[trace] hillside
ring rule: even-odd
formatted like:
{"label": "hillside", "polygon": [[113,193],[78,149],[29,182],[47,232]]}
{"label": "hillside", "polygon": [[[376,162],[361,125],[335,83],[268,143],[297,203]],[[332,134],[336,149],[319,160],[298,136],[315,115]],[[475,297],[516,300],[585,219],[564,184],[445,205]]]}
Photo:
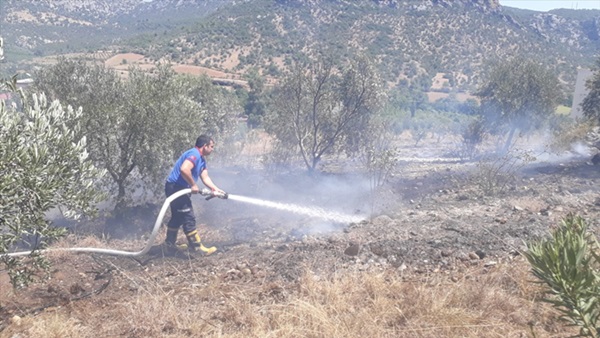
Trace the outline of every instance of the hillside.
{"label": "hillside", "polygon": [[[591,66],[600,46],[600,10],[560,10],[543,13],[500,6],[496,0],[435,0],[421,1],[371,0],[349,1],[313,0],[266,0],[232,1],[190,0],[186,1],[158,0],[150,1],[130,0],[117,3],[105,1],[23,1],[9,0],[2,3],[2,25],[7,47],[7,57],[12,60],[31,54],[40,56],[59,52],[92,51],[99,49],[116,49],[127,52],[138,52],[155,59],[167,58],[175,62],[215,68],[231,72],[243,72],[252,67],[259,67],[267,74],[276,76],[295,58],[312,57],[321,52],[344,59],[358,52],[367,54],[380,64],[381,71],[392,85],[409,82],[425,88],[431,85],[431,79],[441,72],[448,83],[440,90],[471,90],[490,63],[519,53],[537,60],[556,70],[563,82],[571,86],[575,83],[576,68]],[[89,34],[94,34],[95,39],[89,39]]]}
{"label": "hillside", "polygon": [[[432,1],[385,2],[369,1],[351,2],[329,1],[277,1],[259,0],[228,7],[212,15],[190,32],[169,42],[180,53],[172,53],[173,58],[204,62],[205,65],[222,66],[226,63],[236,65],[233,69],[243,69],[258,64],[273,71],[301,53],[312,54],[321,49],[343,58],[359,51],[367,54],[380,63],[382,72],[388,80],[396,83],[403,79],[419,82],[419,76],[425,74],[429,80],[438,73],[447,73],[451,86],[468,87],[477,82],[478,76],[489,63],[517,54],[523,54],[555,68],[565,82],[572,83],[577,66],[589,64],[598,48],[598,16],[581,21],[562,17],[557,14],[525,13],[512,9],[505,10],[493,2],[461,1]],[[193,46],[204,46],[199,51]]]}
{"label": "hillside", "polygon": [[0,2],[0,19],[2,34],[6,41],[6,52],[9,59],[16,60],[34,55],[39,56],[87,51],[93,51],[123,44],[123,40],[142,34],[153,36],[170,34],[169,32],[196,21],[213,12],[229,2],[218,0],[156,0],[152,1],[142,0],[125,0],[121,1],[95,0],[74,1],[70,0],[44,0],[36,1],[7,0]]}

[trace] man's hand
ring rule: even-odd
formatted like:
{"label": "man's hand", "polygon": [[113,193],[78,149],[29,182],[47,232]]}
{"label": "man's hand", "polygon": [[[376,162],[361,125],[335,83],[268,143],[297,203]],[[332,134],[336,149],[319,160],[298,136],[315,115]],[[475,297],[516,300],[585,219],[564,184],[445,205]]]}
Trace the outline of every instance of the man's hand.
{"label": "man's hand", "polygon": [[191,186],[192,193],[194,194],[198,194],[200,191],[199,186],[198,188],[197,184],[195,184]]}

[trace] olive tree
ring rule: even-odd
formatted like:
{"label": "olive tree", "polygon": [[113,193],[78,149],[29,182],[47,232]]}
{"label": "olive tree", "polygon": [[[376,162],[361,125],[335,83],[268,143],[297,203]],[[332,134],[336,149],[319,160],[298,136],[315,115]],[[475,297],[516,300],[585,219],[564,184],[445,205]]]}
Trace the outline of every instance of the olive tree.
{"label": "olive tree", "polygon": [[36,87],[47,91],[62,101],[83,108],[82,121],[85,128],[81,132],[89,139],[89,149],[91,157],[98,166],[107,170],[107,185],[114,194],[117,210],[130,204],[133,192],[145,192],[155,196],[160,191],[174,157],[185,148],[191,147],[198,134],[207,131],[217,132],[231,130],[232,110],[220,109],[222,101],[215,91],[209,91],[206,81],[179,76],[168,66],[158,66],[152,74],[136,68],[130,68],[126,79],[121,79],[116,72],[99,65],[89,65],[82,61],[62,60],[57,64],[41,71],[36,75]]}
{"label": "olive tree", "polygon": [[[45,213],[56,207],[62,208],[64,215],[71,218],[77,218],[83,215],[92,215],[101,196],[95,184],[104,173],[93,165],[86,150],[87,139],[81,136],[79,120],[82,114],[81,109],[75,110],[69,106],[65,109],[58,101],[48,102],[44,94],[34,94],[27,98],[21,91],[14,104],[6,104],[5,100],[0,101],[0,259],[7,267],[13,286],[23,286],[32,281],[32,277],[37,268],[46,267],[46,261],[38,254],[38,249],[64,233],[64,229],[52,226]],[[29,249],[33,250],[31,264],[24,263],[20,260],[4,255],[22,240],[27,238],[31,239]],[[15,89],[14,82],[3,86]]]}
{"label": "olive tree", "polygon": [[329,59],[313,63],[295,64],[290,72],[286,75],[281,84],[274,89],[274,98],[265,123],[265,128],[274,134],[283,145],[297,149],[309,172],[313,172],[324,155],[336,151],[339,147],[356,145],[356,141],[351,138],[353,132],[364,127],[378,106],[382,93],[382,84],[370,63],[365,58],[359,58],[343,69],[338,69]]}
{"label": "olive tree", "polygon": [[247,100],[244,105],[244,112],[247,117],[247,123],[249,127],[254,128],[258,127],[261,123],[261,120],[265,113],[265,105],[264,101],[265,89],[265,81],[255,69],[252,69],[247,76],[249,89]]}
{"label": "olive tree", "polygon": [[538,63],[521,58],[514,59],[499,63],[493,67],[476,94],[481,100],[482,113],[488,124],[494,131],[507,133],[503,151],[507,151],[511,145],[516,131],[528,132],[546,122],[553,113],[562,95],[561,89],[556,75]]}
{"label": "olive tree", "polygon": [[596,121],[600,121],[600,57],[596,62],[596,69],[593,75],[586,83],[586,87],[589,91],[581,104],[581,107],[585,116]]}

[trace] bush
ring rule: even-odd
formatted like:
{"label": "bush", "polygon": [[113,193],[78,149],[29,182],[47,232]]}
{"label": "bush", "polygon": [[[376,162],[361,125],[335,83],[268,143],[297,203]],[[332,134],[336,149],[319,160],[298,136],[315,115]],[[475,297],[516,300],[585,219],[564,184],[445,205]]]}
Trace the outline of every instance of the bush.
{"label": "bush", "polygon": [[579,336],[590,337],[600,337],[599,321],[600,315],[600,271],[599,267],[600,259],[597,239],[587,232],[588,226],[580,216],[568,215],[552,233],[550,238],[527,244],[527,252],[523,253],[532,267],[532,273],[539,279],[539,283],[544,284],[550,289],[545,292],[547,296],[543,300],[553,305],[561,314],[561,318],[573,326],[578,326],[580,329]]}
{"label": "bush", "polygon": [[[6,265],[13,286],[18,287],[25,286],[32,281],[35,271],[49,267],[37,251],[42,248],[47,242],[64,234],[64,229],[53,227],[44,214],[55,207],[62,207],[65,216],[75,218],[84,214],[94,214],[95,205],[101,198],[94,184],[103,173],[94,167],[88,157],[86,139],[78,137],[80,125],[74,124],[81,116],[81,110],[74,110],[69,106],[65,111],[58,101],[47,103],[45,95],[33,95],[31,107],[22,95],[20,105],[6,106],[4,101],[0,99],[0,191],[0,261]],[[30,248],[33,252],[26,263],[15,258],[1,255],[8,252],[25,238],[31,239]]]}
{"label": "bush", "polygon": [[501,194],[507,191],[515,181],[517,172],[527,164],[536,159],[530,153],[523,151],[510,151],[501,156],[491,155],[483,158],[477,163],[477,167],[471,178],[484,196],[493,196]]}
{"label": "bush", "polygon": [[483,142],[485,135],[485,128],[482,119],[478,118],[479,119],[474,120],[465,128],[461,134],[462,138],[459,151],[459,158],[471,160],[477,156],[478,152],[477,147]]}

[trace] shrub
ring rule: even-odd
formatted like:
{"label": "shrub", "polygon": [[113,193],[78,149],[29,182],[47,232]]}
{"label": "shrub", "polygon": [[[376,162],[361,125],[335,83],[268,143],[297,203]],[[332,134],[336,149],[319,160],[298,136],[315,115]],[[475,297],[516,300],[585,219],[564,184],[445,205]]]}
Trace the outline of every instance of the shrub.
{"label": "shrub", "polygon": [[477,164],[476,169],[471,178],[481,192],[485,196],[492,196],[501,194],[505,192],[509,189],[516,179],[516,175],[521,168],[536,159],[531,154],[525,151],[518,151],[515,150],[506,152],[503,156],[492,155],[482,158]]}
{"label": "shrub", "polygon": [[545,301],[553,305],[561,314],[561,318],[573,326],[578,326],[580,329],[579,336],[592,337],[600,337],[599,321],[600,315],[600,272],[599,267],[600,259],[597,239],[587,232],[588,226],[580,216],[568,215],[552,233],[552,237],[527,244],[527,252],[523,253],[532,267],[532,273],[544,284],[549,288]]}
{"label": "shrub", "polygon": [[477,147],[481,144],[484,139],[485,135],[485,128],[482,119],[478,119],[474,120],[465,128],[461,134],[462,139],[460,145],[459,151],[459,155],[462,159],[466,159],[470,160],[474,159],[477,155],[478,151]]}
{"label": "shrub", "polygon": [[[22,95],[20,105],[6,106],[4,101],[0,100],[0,178],[0,260],[7,268],[13,286],[18,287],[25,286],[32,281],[35,273],[48,267],[46,262],[37,250],[42,248],[47,242],[64,234],[64,229],[53,227],[44,214],[55,207],[62,207],[65,215],[72,218],[95,212],[95,205],[101,198],[94,184],[103,173],[92,165],[86,150],[86,138],[78,138],[79,125],[72,125],[81,115],[81,110],[73,110],[70,106],[64,109],[58,101],[47,103],[45,95],[32,95],[32,106]],[[3,255],[24,239],[29,239],[32,252],[27,262]]]}

